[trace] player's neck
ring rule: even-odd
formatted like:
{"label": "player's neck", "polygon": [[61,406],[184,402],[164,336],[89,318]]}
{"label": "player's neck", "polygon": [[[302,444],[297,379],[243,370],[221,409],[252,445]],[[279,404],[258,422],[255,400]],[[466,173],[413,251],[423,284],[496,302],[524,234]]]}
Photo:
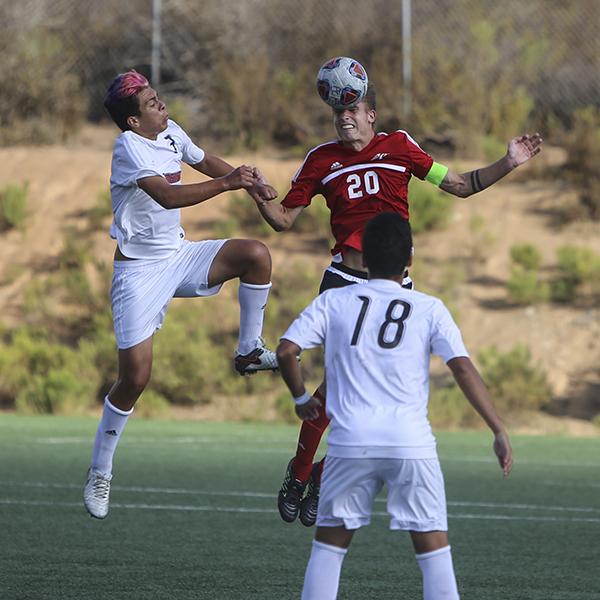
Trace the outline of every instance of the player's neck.
{"label": "player's neck", "polygon": [[367,136],[361,137],[360,139],[352,140],[341,140],[342,145],[346,148],[350,149],[356,152],[360,152],[369,145],[375,136],[375,132],[373,131]]}

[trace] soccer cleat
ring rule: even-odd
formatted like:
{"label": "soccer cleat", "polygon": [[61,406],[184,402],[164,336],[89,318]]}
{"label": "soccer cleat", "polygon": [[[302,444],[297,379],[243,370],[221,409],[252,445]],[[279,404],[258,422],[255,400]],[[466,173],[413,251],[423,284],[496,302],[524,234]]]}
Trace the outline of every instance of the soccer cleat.
{"label": "soccer cleat", "polygon": [[293,468],[293,457],[288,464],[283,483],[278,495],[278,509],[281,517],[285,522],[292,523],[298,516],[301,502],[307,483],[299,480],[294,477]]}
{"label": "soccer cleat", "polygon": [[98,519],[103,519],[107,516],[109,508],[109,504],[110,484],[112,477],[111,475],[107,476],[90,467],[88,471],[86,484],[84,490],[84,504],[86,509],[91,516]]}
{"label": "soccer cleat", "polygon": [[248,354],[244,355],[237,354],[234,359],[234,369],[241,375],[251,375],[259,371],[278,371],[278,364],[276,354],[266,347],[262,338],[259,338],[260,345]]}
{"label": "soccer cleat", "polygon": [[300,504],[300,510],[299,517],[302,524],[307,527],[313,526],[316,522],[319,498],[320,490],[320,463],[314,463],[312,469],[310,478],[307,486],[306,493]]}

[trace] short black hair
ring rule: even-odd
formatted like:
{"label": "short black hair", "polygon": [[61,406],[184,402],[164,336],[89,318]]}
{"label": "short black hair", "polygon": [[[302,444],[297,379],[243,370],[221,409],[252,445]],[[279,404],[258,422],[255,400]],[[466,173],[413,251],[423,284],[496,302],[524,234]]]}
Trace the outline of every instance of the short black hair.
{"label": "short black hair", "polygon": [[363,256],[371,277],[386,277],[403,274],[411,256],[413,246],[411,228],[408,220],[397,213],[386,212],[378,214],[367,223],[362,239],[363,245]]}

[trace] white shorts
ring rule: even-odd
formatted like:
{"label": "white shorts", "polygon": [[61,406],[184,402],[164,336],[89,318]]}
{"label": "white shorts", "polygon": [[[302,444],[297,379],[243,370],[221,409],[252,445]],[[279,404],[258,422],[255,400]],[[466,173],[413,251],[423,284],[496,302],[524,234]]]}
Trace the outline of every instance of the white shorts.
{"label": "white shorts", "polygon": [[193,297],[214,295],[220,290],[221,284],[208,288],[208,274],[215,256],[227,240],[213,240],[194,242],[184,240],[178,251],[167,258],[155,260],[128,260],[114,261],[114,268],[111,292],[113,322],[118,349],[126,349],[136,345],[150,337],[161,327],[172,297]]}
{"label": "white shorts", "polygon": [[323,472],[317,519],[317,526],[330,527],[342,526],[350,530],[357,529],[370,523],[375,498],[385,483],[388,487],[387,511],[391,517],[390,530],[429,531],[447,531],[447,510],[443,476],[438,459],[415,459],[381,458],[364,459],[342,458],[327,456]]}

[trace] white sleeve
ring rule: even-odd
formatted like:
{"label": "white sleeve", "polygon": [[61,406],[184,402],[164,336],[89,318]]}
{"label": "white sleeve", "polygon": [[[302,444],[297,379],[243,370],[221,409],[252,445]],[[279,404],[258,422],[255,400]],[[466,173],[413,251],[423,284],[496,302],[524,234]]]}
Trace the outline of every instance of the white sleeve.
{"label": "white sleeve", "polygon": [[186,132],[176,123],[172,122],[178,129],[178,133],[181,137],[183,144],[182,153],[184,162],[189,165],[194,165],[202,162],[205,156],[204,150],[194,144]]}
{"label": "white sleeve", "polygon": [[113,153],[113,170],[112,177],[116,184],[123,186],[137,185],[138,180],[146,177],[155,176],[163,176],[162,173],[151,164],[151,160],[141,147],[124,135],[116,141]]}
{"label": "white sleeve", "polygon": [[431,353],[440,356],[446,363],[453,358],[460,357],[469,357],[468,353],[464,345],[460,331],[446,307],[439,299],[434,306],[431,338]]}
{"label": "white sleeve", "polygon": [[301,313],[290,326],[280,339],[286,339],[296,344],[302,349],[314,348],[323,345],[325,338],[327,319],[327,313],[325,304],[326,294],[321,294],[307,307]]}

